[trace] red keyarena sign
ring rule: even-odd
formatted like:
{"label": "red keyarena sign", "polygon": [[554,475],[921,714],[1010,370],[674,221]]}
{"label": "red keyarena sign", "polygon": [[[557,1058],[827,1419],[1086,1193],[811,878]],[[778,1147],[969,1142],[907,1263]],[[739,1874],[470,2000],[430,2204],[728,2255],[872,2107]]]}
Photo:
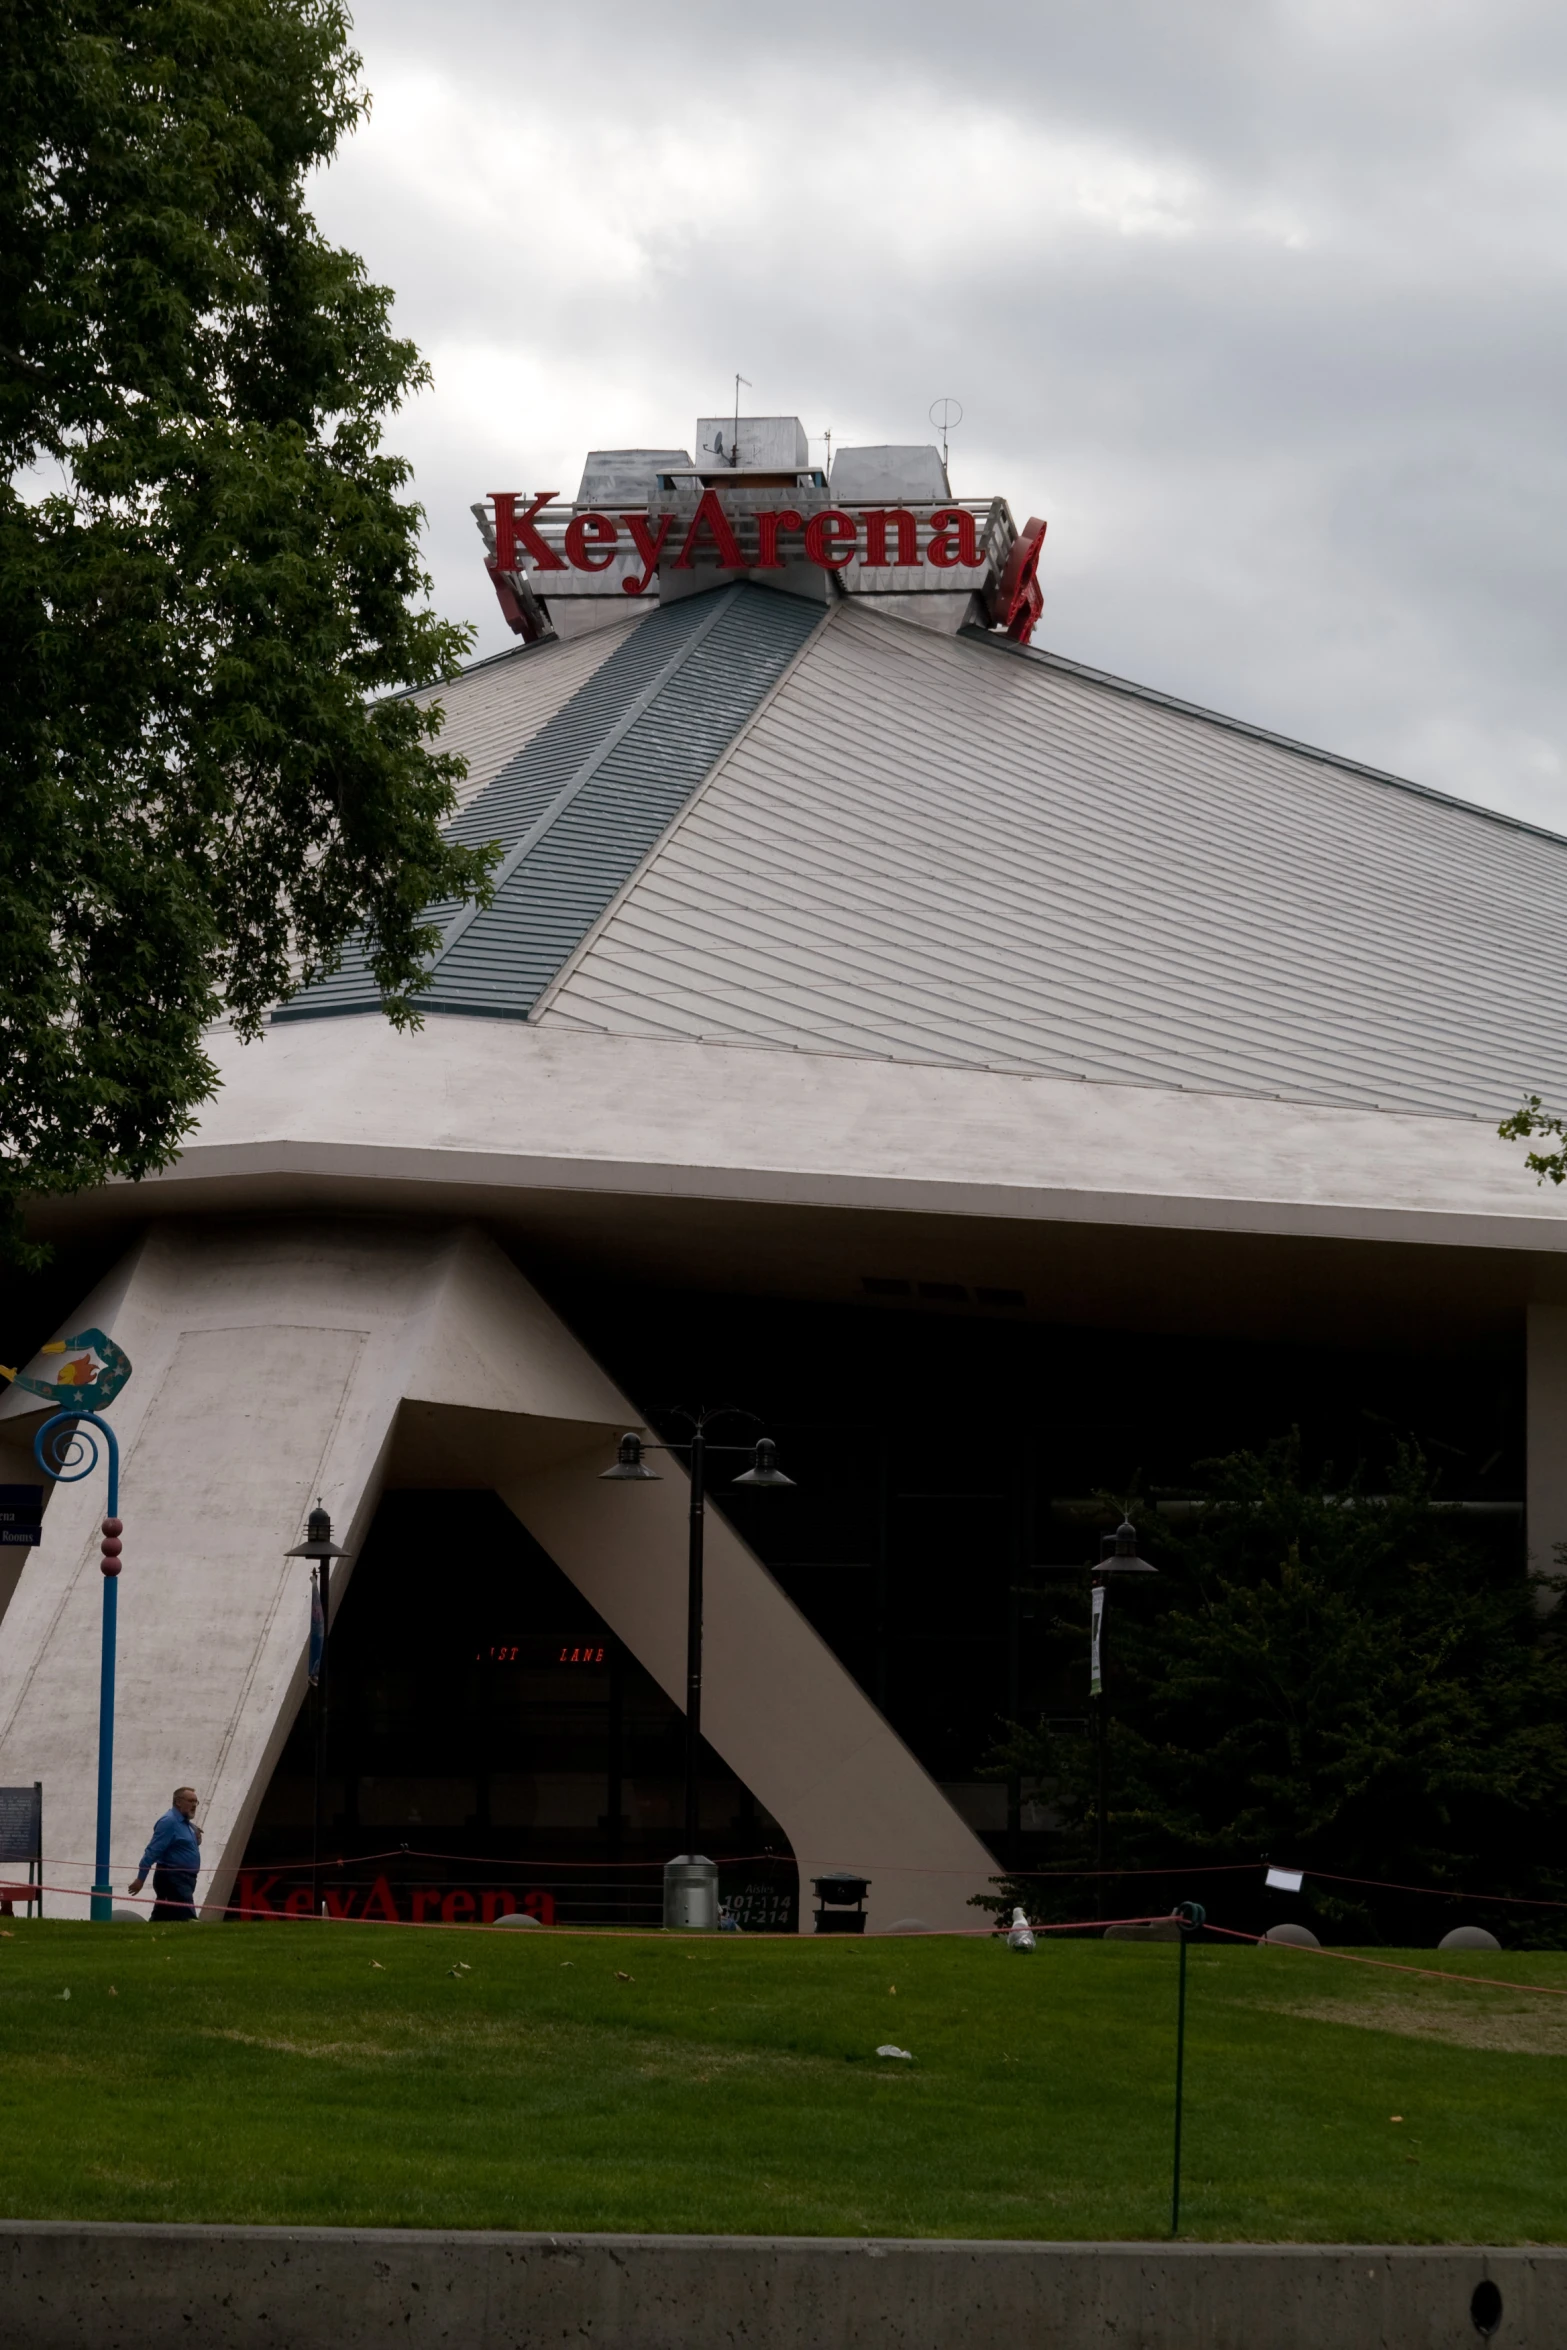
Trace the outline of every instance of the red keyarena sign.
{"label": "red keyarena sign", "polygon": [[[519,1910],[546,1925],[554,1923],[556,1905],[552,1893],[538,1888],[520,1894],[507,1888],[422,1888],[393,1884],[383,1873],[368,1887],[324,1886],[321,1895],[329,1918],[452,1925],[475,1922],[488,1925]],[[311,1915],[311,1887],[285,1874],[243,1870],[228,1914],[241,1919]]]}
{"label": "red keyarena sign", "polygon": [[[527,578],[548,594],[547,574],[604,572],[629,548],[640,568],[621,579],[622,593],[640,597],[653,585],[661,562],[678,572],[712,564],[720,570],[777,571],[802,558],[828,572],[841,572],[857,560],[862,569],[976,570],[986,566],[974,514],[955,504],[934,508],[924,520],[906,506],[850,510],[827,506],[806,516],[793,507],[751,508],[743,519],[756,530],[755,555],[743,550],[717,490],[705,488],[673,551],[676,517],[631,511],[615,516],[594,510],[573,514],[556,546],[542,533],[538,519],[559,493],[493,493],[496,551],[489,567],[494,575],[516,574],[522,561],[532,567]],[[1004,570],[987,595],[992,620],[1026,641],[1043,605],[1036,575],[1047,524],[1032,517],[1012,544]]]}

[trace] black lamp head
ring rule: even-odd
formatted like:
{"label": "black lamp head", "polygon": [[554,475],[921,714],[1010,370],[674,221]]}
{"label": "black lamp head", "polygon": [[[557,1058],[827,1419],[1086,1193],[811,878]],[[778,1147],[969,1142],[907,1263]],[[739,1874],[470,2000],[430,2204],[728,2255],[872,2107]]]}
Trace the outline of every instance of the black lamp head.
{"label": "black lamp head", "polygon": [[308,1558],[318,1562],[351,1555],[351,1553],[333,1542],[331,1518],[319,1501],[309,1514],[306,1541],[288,1551],[286,1556]]}
{"label": "black lamp head", "polygon": [[736,1485],[781,1488],[794,1486],[796,1482],[778,1469],[776,1464],[777,1450],[775,1441],[764,1437],[757,1440],[754,1453],[754,1466],[731,1481]]}
{"label": "black lamp head", "polygon": [[1114,1535],[1103,1538],[1103,1553],[1094,1570],[1096,1575],[1119,1573],[1157,1574],[1158,1570],[1138,1555],[1136,1530],[1128,1519],[1123,1520]]}
{"label": "black lamp head", "polygon": [[620,1438],[617,1462],[601,1474],[602,1479],[608,1481],[625,1481],[629,1480],[658,1481],[658,1474],[646,1465],[643,1455],[643,1441],[635,1432],[627,1432]]}

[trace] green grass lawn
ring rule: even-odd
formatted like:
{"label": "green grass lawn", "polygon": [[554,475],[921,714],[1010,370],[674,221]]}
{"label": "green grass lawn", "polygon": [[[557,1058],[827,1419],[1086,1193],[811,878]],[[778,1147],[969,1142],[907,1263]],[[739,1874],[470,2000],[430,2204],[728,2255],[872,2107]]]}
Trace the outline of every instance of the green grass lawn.
{"label": "green grass lawn", "polygon": [[[0,1944],[0,2213],[7,2217],[1028,2238],[1155,2238],[1167,2230],[1177,1957],[1174,1946],[1066,1941],[1021,1958],[988,1941],[678,1939],[221,1924],[155,1929],[20,1922]],[[1567,2002],[1389,1975],[1296,1951],[1203,1945],[1190,1953],[1184,2234],[1219,2239],[1561,2242],[1567,2230]],[[1567,1956],[1454,1960],[1497,1981],[1567,1985]],[[912,2065],[874,2057],[884,2040],[913,2051]]]}

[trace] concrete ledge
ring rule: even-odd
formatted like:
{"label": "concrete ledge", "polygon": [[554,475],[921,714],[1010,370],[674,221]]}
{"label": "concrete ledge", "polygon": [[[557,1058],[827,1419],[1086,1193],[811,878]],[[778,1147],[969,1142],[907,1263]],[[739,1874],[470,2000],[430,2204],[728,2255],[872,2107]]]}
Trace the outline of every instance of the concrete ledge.
{"label": "concrete ledge", "polygon": [[252,2350],[352,2350],[393,2343],[419,2350],[559,2350],[570,2344],[607,2350],[972,2350],[978,2344],[1131,2350],[1469,2350],[1483,2339],[1470,2316],[1475,2286],[1487,2280],[1501,2290],[1499,2350],[1558,2350],[1567,2337],[1567,2249],[1117,2244],[597,2235],[130,2225],[0,2221],[0,2304],[7,2350]]}

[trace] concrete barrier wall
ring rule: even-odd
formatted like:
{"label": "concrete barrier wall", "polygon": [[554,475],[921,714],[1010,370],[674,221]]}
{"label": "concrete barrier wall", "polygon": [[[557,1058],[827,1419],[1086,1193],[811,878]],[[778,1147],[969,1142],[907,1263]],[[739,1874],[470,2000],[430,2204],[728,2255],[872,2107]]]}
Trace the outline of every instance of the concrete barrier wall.
{"label": "concrete barrier wall", "polygon": [[1032,2243],[614,2236],[0,2222],[0,2327],[8,2350],[213,2350],[355,2350],[394,2343],[413,2350],[767,2350],[1099,2350],[1472,2350],[1482,2339],[1470,2313],[1477,2284],[1500,2289],[1499,2350],[1560,2350],[1567,2337],[1567,2250]]}

